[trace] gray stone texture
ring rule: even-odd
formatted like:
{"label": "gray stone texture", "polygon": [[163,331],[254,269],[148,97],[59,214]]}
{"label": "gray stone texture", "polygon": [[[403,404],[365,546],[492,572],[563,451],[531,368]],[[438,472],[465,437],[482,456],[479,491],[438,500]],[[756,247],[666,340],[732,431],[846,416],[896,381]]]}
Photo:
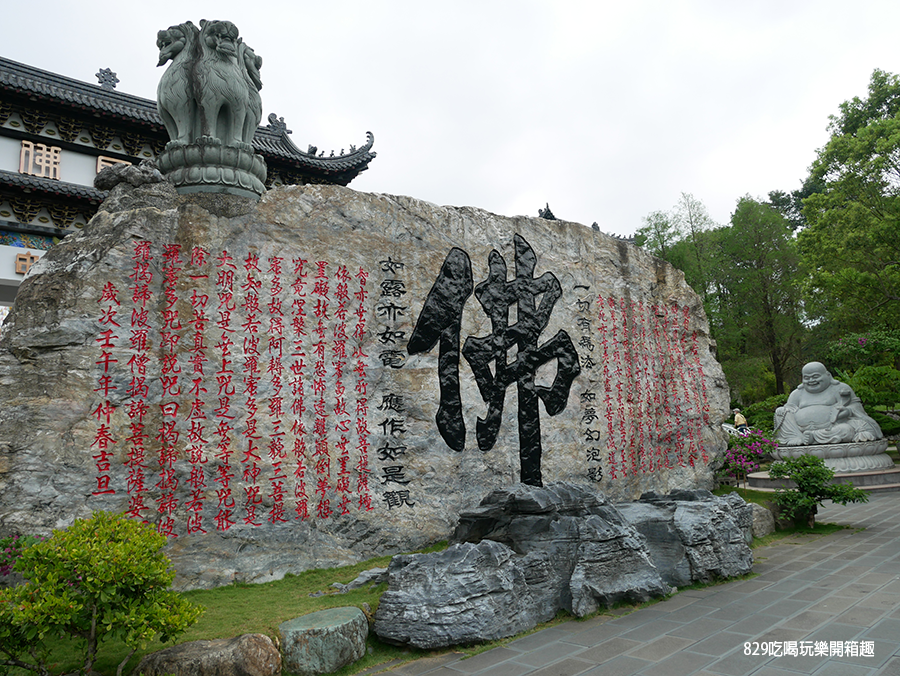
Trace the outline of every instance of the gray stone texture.
{"label": "gray stone texture", "polygon": [[646,539],[651,558],[666,583],[673,586],[682,586],[697,582],[705,582],[737,576],[752,572],[753,556],[748,544],[752,539],[752,508],[735,493],[720,498],[704,490],[680,490],[664,496],[648,493],[635,503],[621,503],[616,505],[623,515]]}
{"label": "gray stone texture", "polygon": [[[175,524],[167,551],[176,566],[178,589],[208,588],[237,581],[263,582],[308,569],[336,566],[419,548],[449,537],[461,512],[474,507],[488,491],[518,483],[520,466],[516,387],[507,388],[496,443],[486,452],[479,449],[475,431],[487,408],[466,359],[459,359],[461,413],[467,432],[461,452],[449,449],[435,423],[441,398],[438,370],[440,346],[411,356],[405,348],[448,253],[456,246],[470,258],[474,283],[485,281],[492,249],[502,254],[511,273],[515,268],[514,236],[523,237],[535,253],[534,278],[552,272],[562,289],[537,344],[567,331],[584,363],[561,410],[538,407],[544,482],[568,482],[617,502],[683,487],[713,487],[713,464],[725,446],[720,426],[728,408],[728,388],[712,350],[702,303],[677,270],[637,248],[576,223],[497,215],[473,208],[442,207],[408,197],[361,193],[338,186],[290,186],[269,190],[259,202],[228,195],[179,195],[166,183],[129,184],[116,184],[90,224],[49,251],[27,275],[0,338],[0,534],[48,533],[96,510],[124,511],[129,509],[130,361],[136,352],[130,343],[135,242],[149,241],[152,255],[148,342],[144,519],[157,524],[162,512]],[[357,301],[358,279],[351,276],[343,386],[349,415],[348,484],[339,490],[338,418],[333,411],[337,377],[331,352],[325,361],[328,471],[322,495],[316,494],[313,381],[314,278],[317,261],[326,262],[330,285],[325,340],[333,349],[338,269],[369,274],[363,301]],[[275,389],[268,367],[271,317],[267,302],[275,287],[269,261],[282,258],[281,294],[286,340],[291,340],[294,260],[306,260],[305,414],[306,435],[292,431],[290,369],[295,363],[290,344],[284,349],[283,416],[277,426],[269,412]],[[215,429],[219,390],[213,373],[221,362],[216,258],[225,251],[239,264],[233,311],[234,429],[230,439],[233,505],[230,528],[220,526]],[[181,329],[174,353],[181,376],[172,505],[161,504],[159,443],[162,415],[163,246],[180,244],[182,266],[175,287]],[[259,477],[244,473],[247,421],[244,263],[250,254],[259,256],[262,367],[256,397]],[[190,347],[199,341],[206,346],[207,367],[200,397],[205,417],[206,463],[192,463],[188,450],[192,368]],[[116,335],[110,354],[110,444],[109,494],[99,492],[96,437],[100,424],[103,331],[112,326]],[[459,341],[491,335],[491,322],[473,295],[463,307]],[[277,480],[269,446],[276,430],[283,432],[283,522],[275,512]],[[299,518],[298,458],[291,447],[305,439],[308,518]],[[198,338],[190,324],[193,292],[208,297],[208,322]],[[118,290],[117,327],[102,321],[102,292],[109,282]],[[536,385],[550,388],[557,364],[553,359],[537,370]],[[366,395],[358,394],[353,352],[359,350]],[[368,426],[368,456],[359,451],[358,418]],[[205,482],[194,501],[189,479],[196,468]],[[361,337],[353,337],[356,308],[366,316]],[[382,408],[390,394],[402,397],[401,411]],[[204,264],[190,262],[195,246],[210,253]],[[609,367],[604,370],[601,328],[607,333]],[[188,503],[192,503],[198,529],[188,532]],[[393,321],[385,313],[389,301],[403,308]],[[385,445],[400,449],[394,459],[378,453]],[[582,338],[593,336],[593,352],[580,345]],[[381,338],[398,338],[392,354]],[[585,567],[600,554],[584,550]],[[533,575],[540,575],[544,564],[535,559]],[[385,272],[389,260],[404,266]],[[597,298],[607,301],[602,319]]]}
{"label": "gray stone texture", "polygon": [[260,634],[246,634],[235,638],[195,641],[181,644],[146,655],[136,667],[134,675],[146,676],[280,676],[282,669],[281,653],[268,636]]}
{"label": "gray stone texture", "polygon": [[641,602],[670,593],[670,586],[750,573],[752,557],[741,526],[749,509],[742,501],[714,497],[706,491],[680,491],[673,496],[645,496],[641,502],[612,505],[602,496],[575,485],[556,483],[540,488],[522,485],[490,493],[476,509],[462,513],[448,549],[438,553],[395,556],[388,569],[388,590],[382,595],[375,619],[375,632],[386,642],[430,648],[495,639],[519,633],[555,616],[561,608],[580,617],[623,600]]}
{"label": "gray stone texture", "polygon": [[368,622],[363,611],[355,607],[342,607],[319,611],[279,624],[284,671],[301,676],[316,676],[333,672],[356,661],[365,655],[368,632]]}
{"label": "gray stone texture", "polygon": [[775,520],[772,511],[756,503],[748,503],[753,511],[753,520],[752,531],[753,537],[760,538],[775,532]]}

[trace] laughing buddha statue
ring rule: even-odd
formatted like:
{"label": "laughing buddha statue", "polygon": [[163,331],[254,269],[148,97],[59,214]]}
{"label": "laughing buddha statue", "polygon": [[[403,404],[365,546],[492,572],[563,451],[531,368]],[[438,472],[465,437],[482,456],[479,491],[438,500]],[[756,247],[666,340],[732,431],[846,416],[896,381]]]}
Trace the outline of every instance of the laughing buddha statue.
{"label": "laughing buddha statue", "polygon": [[802,383],[790,394],[786,405],[775,410],[775,434],[779,444],[787,446],[802,446],[872,441],[883,438],[879,424],[866,414],[861,402],[849,386],[834,379],[822,363],[812,362],[805,365],[802,370]]}

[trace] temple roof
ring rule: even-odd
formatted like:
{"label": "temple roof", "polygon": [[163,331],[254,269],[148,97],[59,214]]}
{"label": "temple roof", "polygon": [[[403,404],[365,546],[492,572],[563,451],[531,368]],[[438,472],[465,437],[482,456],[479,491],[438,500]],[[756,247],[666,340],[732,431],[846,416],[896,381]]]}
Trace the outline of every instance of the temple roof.
{"label": "temple roof", "polygon": [[[58,108],[82,114],[88,113],[142,127],[145,134],[160,137],[164,143],[168,138],[154,101],[77,80],[0,57],[0,90],[5,94],[13,93],[44,101]],[[316,155],[317,149],[310,147],[309,152],[303,152],[288,137],[289,131],[282,120],[270,113],[268,125],[258,127],[253,142],[254,149],[264,157],[271,172],[286,174],[284,182],[330,183],[346,185],[361,172],[366,170],[376,153],[370,151],[375,137],[368,131],[366,143],[358,149],[351,145],[348,154]]]}
{"label": "temple roof", "polygon": [[96,205],[100,204],[106,197],[108,193],[91,187],[63,181],[0,170],[0,186],[6,186],[33,191],[38,191],[42,193],[86,200]]}

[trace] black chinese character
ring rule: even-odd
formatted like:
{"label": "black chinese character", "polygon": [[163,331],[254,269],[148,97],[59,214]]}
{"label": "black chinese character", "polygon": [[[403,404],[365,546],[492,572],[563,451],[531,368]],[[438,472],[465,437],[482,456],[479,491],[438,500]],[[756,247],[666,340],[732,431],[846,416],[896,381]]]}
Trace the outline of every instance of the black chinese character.
{"label": "black chinese character", "polygon": [[385,327],[384,330],[377,334],[380,342],[385,345],[395,343],[399,340],[403,340],[405,338],[406,332],[401,330],[393,330],[389,327]]}
{"label": "black chinese character", "polygon": [[403,426],[404,421],[403,419],[389,418],[391,419],[386,419],[379,423],[383,430],[383,434],[387,435],[396,436],[407,431]]}
{"label": "black chinese character", "polygon": [[393,410],[402,413],[405,409],[403,403],[403,396],[392,393],[390,393],[382,396],[382,403],[378,406],[378,410]]}
{"label": "black chinese character", "polygon": [[382,296],[393,297],[398,298],[407,293],[404,282],[402,280],[394,279],[386,279],[382,281],[380,285],[382,289]]}
{"label": "black chinese character", "polygon": [[[538,399],[542,400],[548,414],[554,416],[565,409],[572,381],[580,372],[578,355],[568,334],[561,330],[541,346],[536,345],[541,333],[546,327],[555,304],[562,293],[557,277],[548,271],[535,279],[536,254],[523,237],[515,235],[515,279],[507,282],[507,264],[496,249],[489,256],[489,277],[474,288],[475,295],[491,320],[492,334],[484,337],[467,337],[462,352],[472,369],[481,395],[488,405],[487,418],[477,420],[476,435],[479,448],[483,451],[492,449],[498,436],[507,387],[517,384],[520,458],[520,479],[522,483],[541,486],[541,437]],[[464,447],[465,431],[459,401],[458,361],[457,349],[463,305],[471,292],[471,268],[468,256],[459,249],[452,249],[425,303],[407,347],[410,354],[429,351],[441,337],[439,365],[442,398],[437,421],[440,432],[450,447],[459,450]],[[551,387],[537,386],[534,381],[535,370],[552,359],[558,360],[556,375]],[[455,398],[447,408],[444,401],[445,385]],[[517,323],[509,325],[509,308],[515,304]],[[507,351],[515,346],[517,350],[515,361],[507,363]],[[449,422],[441,417],[449,413],[455,418]]]}
{"label": "black chinese character", "polygon": [[405,362],[405,355],[402,351],[394,350],[389,350],[380,353],[379,357],[384,366],[396,369],[401,369]]}
{"label": "black chinese character", "polygon": [[469,256],[459,248],[453,248],[443,263],[437,279],[429,293],[407,346],[407,351],[412,355],[429,351],[440,341],[438,366],[440,394],[440,401],[436,417],[436,424],[442,437],[450,448],[456,451],[462,451],[465,444],[466,430],[462,415],[459,379],[459,349],[461,321],[463,308],[473,289],[473,278]]}
{"label": "black chinese character", "polygon": [[410,483],[410,480],[407,480],[404,475],[403,466],[396,465],[398,466],[386,466],[382,467],[383,474],[382,478],[382,485],[385,485],[389,483],[395,483],[403,485]]}
{"label": "black chinese character", "polygon": [[409,490],[401,490],[399,491],[394,491],[386,492],[382,495],[382,499],[387,503],[389,510],[395,507],[399,507],[405,505],[412,507],[416,504],[409,501]]}
{"label": "black chinese character", "polygon": [[388,318],[392,321],[396,321],[399,316],[404,316],[408,306],[400,306],[391,302],[386,304],[377,306],[376,311],[379,317],[384,317]]}
{"label": "black chinese character", "polygon": [[379,460],[383,462],[388,461],[396,461],[400,455],[405,455],[407,448],[406,446],[391,446],[386,443],[377,449],[377,452],[379,456]]}
{"label": "black chinese character", "polygon": [[395,274],[397,270],[401,270],[405,268],[405,264],[401,262],[393,261],[390,256],[385,260],[380,261],[381,268],[382,272],[391,274]]}

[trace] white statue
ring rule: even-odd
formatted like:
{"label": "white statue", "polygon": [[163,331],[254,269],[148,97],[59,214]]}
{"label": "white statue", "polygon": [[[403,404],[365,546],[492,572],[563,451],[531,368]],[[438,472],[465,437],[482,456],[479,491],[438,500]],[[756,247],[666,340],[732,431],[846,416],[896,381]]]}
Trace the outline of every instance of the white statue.
{"label": "white statue", "polygon": [[802,383],[790,394],[787,404],[775,410],[775,434],[779,444],[787,446],[801,446],[873,441],[883,437],[879,424],[866,414],[861,402],[849,386],[834,379],[822,363],[810,362],[802,368]]}

